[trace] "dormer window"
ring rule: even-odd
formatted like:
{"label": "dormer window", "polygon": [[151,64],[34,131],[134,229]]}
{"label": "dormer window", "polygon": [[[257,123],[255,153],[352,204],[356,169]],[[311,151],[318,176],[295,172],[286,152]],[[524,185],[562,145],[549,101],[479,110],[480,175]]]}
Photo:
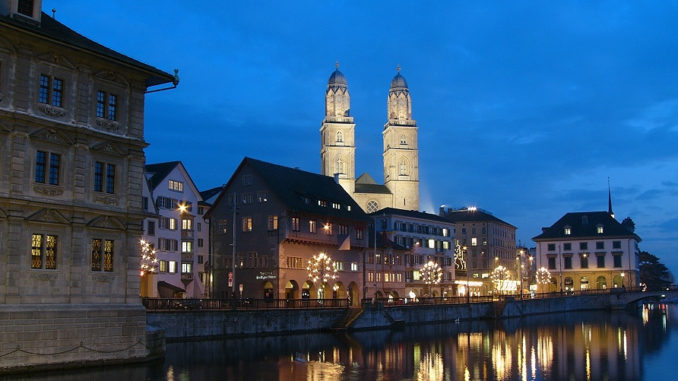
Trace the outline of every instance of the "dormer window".
{"label": "dormer window", "polygon": [[603,234],[604,232],[604,227],[601,225],[597,225],[597,234]]}
{"label": "dormer window", "polygon": [[571,235],[571,227],[569,226],[565,226],[564,229],[564,234],[568,236]]}

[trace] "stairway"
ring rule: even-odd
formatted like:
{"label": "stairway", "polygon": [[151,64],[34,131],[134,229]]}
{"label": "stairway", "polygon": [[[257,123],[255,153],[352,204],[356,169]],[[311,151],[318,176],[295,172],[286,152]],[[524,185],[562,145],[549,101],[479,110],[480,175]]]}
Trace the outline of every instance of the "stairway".
{"label": "stairway", "polygon": [[363,313],[363,309],[358,307],[353,308],[349,308],[346,312],[342,318],[337,321],[332,325],[331,330],[338,331],[347,330],[354,321]]}

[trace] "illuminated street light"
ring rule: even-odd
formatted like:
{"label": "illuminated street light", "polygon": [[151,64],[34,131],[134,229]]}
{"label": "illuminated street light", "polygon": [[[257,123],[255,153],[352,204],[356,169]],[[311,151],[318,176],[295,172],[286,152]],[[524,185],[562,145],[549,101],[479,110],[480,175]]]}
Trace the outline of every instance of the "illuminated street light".
{"label": "illuminated street light", "polygon": [[437,285],[441,282],[442,278],[442,271],[440,267],[435,261],[430,261],[421,268],[420,273],[421,278],[424,282],[429,288],[429,294],[431,294],[431,285]]}

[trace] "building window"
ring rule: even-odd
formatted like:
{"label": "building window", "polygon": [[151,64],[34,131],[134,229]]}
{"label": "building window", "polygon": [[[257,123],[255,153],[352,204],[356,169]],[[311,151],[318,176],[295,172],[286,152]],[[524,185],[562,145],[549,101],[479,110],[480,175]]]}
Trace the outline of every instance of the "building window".
{"label": "building window", "polygon": [[587,269],[589,266],[588,259],[588,255],[586,254],[584,254],[580,256],[580,267],[583,269]]}
{"label": "building window", "polygon": [[309,232],[312,233],[317,233],[317,222],[314,220],[310,220],[309,223]]}
{"label": "building window", "polygon": [[350,265],[351,271],[357,272],[359,268],[357,262],[351,262]]}
{"label": "building window", "polygon": [[228,230],[228,220],[224,219],[221,219],[217,221],[217,230],[219,233],[226,234]]}
{"label": "building window", "polygon": [[168,189],[172,191],[181,192],[183,192],[183,188],[184,186],[183,182],[173,180],[169,180],[168,183]]}
{"label": "building window", "polygon": [[142,209],[144,210],[148,210],[149,205],[148,198],[149,197],[142,197]]}
{"label": "building window", "polygon": [[149,220],[147,223],[147,234],[151,236],[154,236],[155,234],[155,222]]}
{"label": "building window", "polygon": [[199,221],[197,224],[197,231],[200,232],[202,231],[201,227],[201,223]]}
{"label": "building window", "polygon": [[339,234],[342,235],[347,235],[349,234],[349,230],[348,225],[339,224]]}
{"label": "building window", "polygon": [[404,160],[402,160],[399,165],[399,175],[404,176],[406,176],[408,171],[407,170],[407,162]]}
{"label": "building window", "polygon": [[267,227],[268,231],[273,231],[278,229],[278,216],[270,215],[268,216],[268,220]]}
{"label": "building window", "polygon": [[40,76],[39,98],[39,102],[45,104],[50,104],[56,107],[63,107],[63,80],[46,75],[42,74]]}
{"label": "building window", "polygon": [[554,257],[548,257],[548,268],[551,270],[555,270],[556,268],[556,258]]}
{"label": "building window", "polygon": [[301,269],[305,268],[304,263],[302,258],[298,257],[287,257],[286,261],[287,265],[288,268],[292,268]]}
{"label": "building window", "polygon": [[159,263],[159,272],[161,272],[163,273],[168,271],[168,261],[164,260],[160,260]]}
{"label": "building window", "polygon": [[563,258],[564,260],[564,268],[567,269],[572,269],[572,258],[571,256],[567,256]]}
{"label": "building window", "polygon": [[254,193],[248,192],[242,194],[242,203],[245,204],[253,204],[254,202]]}
{"label": "building window", "polygon": [[356,239],[361,240],[363,239],[364,233],[363,229],[361,228],[356,228],[355,231],[356,235]]}
{"label": "building window", "polygon": [[301,231],[300,230],[300,221],[299,217],[292,217],[291,221],[292,225],[292,231],[297,232]]}
{"label": "building window", "polygon": [[192,273],[192,263],[190,262],[182,262],[181,265],[181,273],[184,274],[188,274]]}
{"label": "building window", "polygon": [[19,0],[18,3],[17,9],[18,13],[20,13],[26,16],[33,17],[34,1],[32,0]]}
{"label": "building window", "polygon": [[116,95],[104,92],[105,91],[97,91],[96,110],[96,117],[114,121],[117,120],[117,101],[118,97]]}
{"label": "building window", "polygon": [[405,135],[401,135],[400,138],[400,144],[403,145],[407,145],[407,141]]}
{"label": "building window", "polygon": [[428,239],[428,248],[433,249],[435,248],[435,240],[433,239]]}
{"label": "building window", "polygon": [[580,250],[588,250],[588,243],[586,242],[580,242]]}
{"label": "building window", "polygon": [[198,255],[197,258],[197,263],[199,264],[203,264],[204,262],[204,256],[200,255]]}
{"label": "building window", "polygon": [[253,229],[253,221],[252,217],[243,217],[242,220],[242,231],[245,232],[251,232]]}
{"label": "building window", "polygon": [[57,236],[53,235],[32,234],[31,251],[31,268],[36,269],[56,269],[57,241]]}
{"label": "building window", "polygon": [[336,138],[336,142],[338,143],[342,143],[344,141],[343,136],[343,135],[342,131],[337,131]]}
{"label": "building window", "polygon": [[344,263],[341,261],[335,261],[334,263],[334,267],[336,271],[344,271]]}
{"label": "building window", "polygon": [[[448,237],[450,236],[449,229],[445,228],[442,229],[442,234],[444,237]],[[413,230],[413,228],[411,224],[410,226],[410,230],[408,231],[412,232]]]}
{"label": "building window", "polygon": [[173,218],[168,218],[168,226],[169,230],[176,230],[177,228],[177,219]]}
{"label": "building window", "polygon": [[615,268],[621,268],[622,266],[622,256],[620,255],[613,255],[613,264]]}
{"label": "building window", "polygon": [[477,246],[477,239],[476,237],[472,237],[471,240],[471,245],[473,246]]}
{"label": "building window", "polygon": [[598,255],[597,258],[597,267],[600,268],[605,268],[605,256],[603,255]]}
{"label": "building window", "polygon": [[193,252],[192,247],[193,242],[191,241],[183,241],[181,242],[182,246],[181,251],[183,253],[191,253]]}
{"label": "building window", "polygon": [[192,229],[192,219],[182,219],[182,230],[189,231],[193,230]]}
{"label": "building window", "polygon": [[552,252],[555,251],[555,244],[551,243],[550,242],[547,246],[547,250]]}
{"label": "building window", "polygon": [[269,197],[268,196],[268,192],[264,191],[261,191],[257,192],[257,201],[260,203],[264,203],[268,202]]}
{"label": "building window", "polygon": [[571,245],[571,243],[564,243],[563,246],[564,251],[570,251],[572,250]]}
{"label": "building window", "polygon": [[601,225],[597,225],[597,234],[603,234],[604,232],[604,227]]}
{"label": "building window", "polygon": [[38,183],[43,183],[47,182],[52,185],[59,185],[60,161],[60,155],[58,154],[41,151],[36,151],[35,174],[34,180]]}
{"label": "building window", "polygon": [[[94,167],[94,191],[100,192],[104,192],[112,194],[115,190],[115,165],[96,161]],[[105,185],[104,182],[104,174],[105,176]]]}
{"label": "building window", "polygon": [[168,272],[171,273],[176,273],[177,271],[177,262],[175,261],[169,261],[168,264],[169,264],[168,268]]}
{"label": "building window", "polygon": [[621,249],[621,241],[613,241],[613,249]]}
{"label": "building window", "polygon": [[377,201],[371,200],[366,204],[367,212],[368,214],[371,213],[375,212],[379,210],[379,205]]}
{"label": "building window", "polygon": [[564,234],[568,236],[571,235],[571,228],[570,226],[566,226],[564,229]]}
{"label": "building window", "polygon": [[204,243],[204,240],[201,238],[200,237],[197,241],[197,246],[199,247],[203,247]]}
{"label": "building window", "polygon": [[243,185],[248,186],[252,185],[253,183],[253,176],[251,175],[243,175],[242,180]]}

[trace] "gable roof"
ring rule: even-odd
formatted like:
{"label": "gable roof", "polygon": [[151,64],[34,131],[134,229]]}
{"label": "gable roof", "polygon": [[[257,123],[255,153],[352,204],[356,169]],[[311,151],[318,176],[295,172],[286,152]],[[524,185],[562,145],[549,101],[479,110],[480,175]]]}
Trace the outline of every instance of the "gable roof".
{"label": "gable roof", "polygon": [[[532,239],[536,241],[551,239],[570,239],[593,238],[624,237],[633,238],[640,242],[640,237],[627,229],[606,211],[596,211],[592,212],[575,212],[567,213],[551,226],[547,228],[542,228],[542,233]],[[602,235],[597,233],[597,226],[603,226],[603,231]],[[565,236],[565,227],[571,228],[571,234]]]}
{"label": "gable roof", "polygon": [[149,164],[145,165],[145,173],[152,175],[148,179],[149,184],[152,191],[156,188],[162,180],[166,178],[171,171],[178,165],[182,162],[178,161],[172,161],[163,163]]}
{"label": "gable roof", "polygon": [[207,190],[201,191],[200,194],[203,200],[203,204],[211,205],[216,199],[219,194],[225,187],[224,185],[216,187]]}
{"label": "gable roof", "polygon": [[7,24],[13,27],[22,29],[73,47],[85,50],[142,70],[147,72],[149,75],[146,80],[146,86],[152,86],[176,81],[175,76],[117,52],[93,41],[74,31],[43,12],[42,11],[40,23],[29,23],[13,19],[12,17],[0,15],[0,22]]}
{"label": "gable roof", "polygon": [[517,229],[516,227],[498,218],[491,214],[486,212],[479,209],[471,210],[465,209],[455,210],[449,209],[442,212],[441,216],[449,221],[457,223],[470,222],[494,222],[503,224]]}
{"label": "gable roof", "polygon": [[376,216],[387,215],[402,216],[414,218],[430,220],[449,224],[453,223],[451,221],[443,217],[437,215],[424,212],[408,210],[394,208],[388,207],[372,213],[369,215],[374,217]]}
{"label": "gable roof", "polygon": [[391,191],[385,185],[377,184],[375,180],[367,173],[364,173],[356,179],[355,184],[355,192],[358,193],[388,194],[391,194]]}
{"label": "gable roof", "polygon": [[[290,210],[337,217],[369,221],[369,219],[358,205],[346,191],[340,185],[335,182],[333,177],[326,176],[245,157],[229,180],[224,189],[228,189],[243,168],[248,167],[252,168],[254,172],[258,174],[267,185],[272,193]],[[217,205],[227,192],[222,192],[213,204]],[[340,208],[336,209],[332,207],[332,202],[340,204]],[[327,206],[320,206],[318,200],[326,201]],[[350,205],[350,210],[346,207]]]}

